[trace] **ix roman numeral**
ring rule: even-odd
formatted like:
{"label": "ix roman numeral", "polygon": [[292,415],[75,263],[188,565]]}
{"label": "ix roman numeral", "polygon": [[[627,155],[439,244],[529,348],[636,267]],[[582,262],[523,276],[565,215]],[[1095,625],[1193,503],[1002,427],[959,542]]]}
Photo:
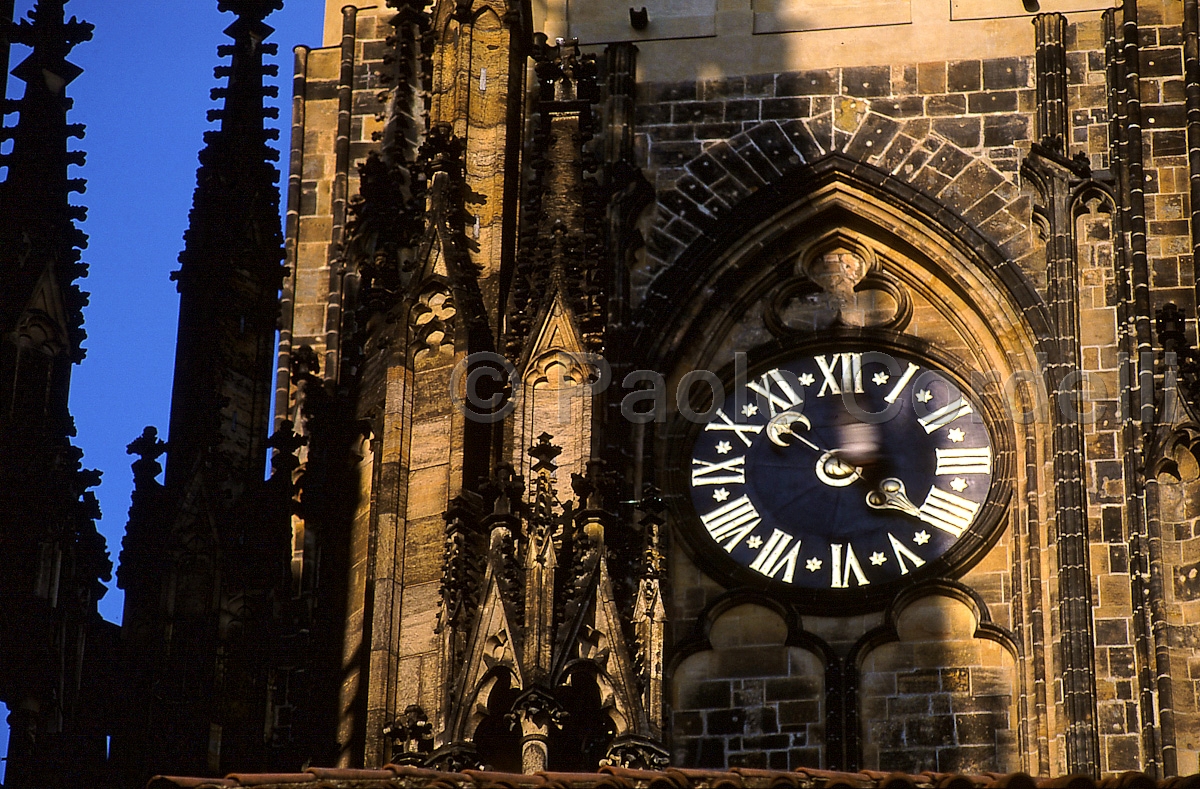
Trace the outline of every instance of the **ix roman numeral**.
{"label": "ix roman numeral", "polygon": [[793,537],[776,528],[750,567],[767,577],[773,578],[782,570],[784,574],[782,580],[786,583],[792,583],[801,544],[798,540],[785,557],[783,554]]}
{"label": "ix roman numeral", "polygon": [[955,494],[932,487],[925,502],[919,509],[920,518],[933,526],[949,533],[957,538],[969,527],[980,505]]}
{"label": "ix roman numeral", "polygon": [[[744,466],[745,456],[740,456],[721,461],[711,462],[693,458],[692,481],[692,486],[705,485],[745,484]],[[721,474],[722,470],[731,473]]]}
{"label": "ix roman numeral", "polygon": [[[861,353],[840,353],[833,355],[831,359],[827,359],[825,355],[818,355],[814,357],[823,376],[822,386],[818,392],[818,397],[826,396],[827,392],[834,395],[841,395],[843,391],[852,391],[856,393],[863,393]],[[836,372],[840,363],[840,378]]]}
{"label": "ix roman numeral", "polygon": [[951,403],[917,420],[925,430],[929,434],[972,412],[971,405],[961,397]]}
{"label": "ix roman numeral", "polygon": [[719,543],[729,537],[723,548],[730,553],[738,544],[758,526],[761,520],[759,515],[747,496],[743,495],[702,516],[701,519],[712,538]]}
{"label": "ix roman numeral", "polygon": [[[762,376],[758,382],[751,382],[747,384],[747,388],[765,398],[768,404],[769,413],[772,417],[803,402],[803,396],[795,391],[785,378],[779,369],[773,369]],[[778,388],[782,396],[775,394],[772,390],[772,383]]]}
{"label": "ix roman numeral", "polygon": [[991,474],[991,455],[989,446],[980,448],[935,448],[936,462],[936,468],[935,473],[939,475],[962,474]]}

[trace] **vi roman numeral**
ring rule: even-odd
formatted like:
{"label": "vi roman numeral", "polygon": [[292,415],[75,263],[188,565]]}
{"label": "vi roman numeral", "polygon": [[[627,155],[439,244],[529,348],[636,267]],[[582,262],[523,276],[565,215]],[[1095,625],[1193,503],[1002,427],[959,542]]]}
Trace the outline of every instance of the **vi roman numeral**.
{"label": "vi roman numeral", "polygon": [[856,585],[860,586],[869,585],[869,582],[854,551],[852,544],[845,544],[846,551],[843,558],[842,544],[831,544],[832,572],[832,579],[831,588],[849,588],[851,574],[853,574]]}

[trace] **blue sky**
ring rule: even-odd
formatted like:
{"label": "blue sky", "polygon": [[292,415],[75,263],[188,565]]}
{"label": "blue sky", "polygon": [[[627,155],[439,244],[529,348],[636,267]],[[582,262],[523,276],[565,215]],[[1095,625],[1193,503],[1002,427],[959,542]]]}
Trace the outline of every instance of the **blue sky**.
{"label": "blue sky", "polygon": [[[76,102],[69,121],[87,124],[87,136],[74,144],[88,153],[86,166],[71,174],[88,179],[88,190],[75,200],[89,209],[82,229],[91,237],[83,258],[91,272],[81,286],[92,294],[85,316],[87,358],[72,376],[71,405],[86,466],[105,472],[98,492],[104,517],[100,525],[114,563],[118,559],[133,481],[125,448],[149,424],[166,433],[179,296],[167,277],[176,268],[194,187],[198,153],[206,123],[210,89],[220,84],[213,76],[217,46],[230,40],[221,33],[235,17],[217,12],[217,0],[70,0],[66,12],[96,25],[94,39],[76,47],[70,58],[85,71],[67,90]],[[298,44],[320,45],[324,0],[285,0],[285,8],[266,19],[277,30],[270,40],[278,44],[280,128],[288,128],[293,47]],[[108,620],[120,622],[124,596],[112,583],[99,608]],[[24,84],[11,79],[9,97],[18,98]],[[29,50],[15,46],[11,66],[20,62]],[[23,16],[35,0],[17,0],[18,15]],[[286,131],[276,146],[288,144]],[[285,151],[279,165],[286,167]]]}

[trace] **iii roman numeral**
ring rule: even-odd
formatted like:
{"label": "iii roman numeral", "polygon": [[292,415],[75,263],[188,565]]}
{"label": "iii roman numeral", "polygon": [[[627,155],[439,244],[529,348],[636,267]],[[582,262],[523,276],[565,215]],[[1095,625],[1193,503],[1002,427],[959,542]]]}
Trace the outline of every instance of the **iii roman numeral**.
{"label": "iii roman numeral", "polygon": [[914,568],[918,568],[924,565],[925,561],[908,548],[892,534],[888,532],[888,537],[898,564],[902,575],[908,574],[910,571],[904,560],[906,558],[913,563]]}
{"label": "iii roman numeral", "polygon": [[752,440],[744,434],[748,433],[756,435],[763,429],[763,425],[741,424],[736,423],[718,407],[716,414],[722,423],[710,422],[705,425],[705,431],[733,431],[746,447],[752,446]]}
{"label": "iii roman numeral", "polygon": [[[722,461],[710,462],[693,458],[692,479],[692,486],[705,485],[745,484],[744,456],[739,456]],[[732,473],[719,473],[724,471]]]}
{"label": "iii roman numeral", "polygon": [[[861,353],[838,353],[827,359],[826,355],[818,355],[814,357],[823,376],[822,386],[818,392],[818,397],[826,396],[827,392],[834,395],[841,395],[843,391],[852,391],[856,393],[863,393]],[[840,377],[837,369],[840,364]]]}
{"label": "iii roman numeral", "polygon": [[979,448],[935,448],[936,462],[935,473],[939,475],[964,474],[991,474],[991,455],[989,446]]}
{"label": "iii roman numeral", "polygon": [[949,533],[957,538],[969,527],[980,505],[955,494],[932,487],[925,502],[919,509],[920,518],[933,526]]}
{"label": "iii roman numeral", "polygon": [[972,412],[972,407],[961,397],[951,403],[919,419],[919,423],[925,430],[927,434],[931,433]]}
{"label": "iii roman numeral", "polygon": [[748,535],[758,526],[761,520],[759,515],[747,496],[743,495],[702,516],[701,519],[712,538],[719,543],[727,538],[729,540],[722,546],[729,553]]}
{"label": "iii roman numeral", "polygon": [[781,570],[784,572],[782,580],[787,583],[792,583],[801,544],[798,540],[785,557],[784,552],[793,537],[776,528],[750,567],[767,577],[774,578]]}
{"label": "iii roman numeral", "polygon": [[832,579],[831,588],[849,588],[850,575],[853,573],[857,586],[869,585],[869,581],[866,577],[850,543],[846,545],[845,559],[843,564],[842,544],[831,544],[832,558]]}
{"label": "iii roman numeral", "polygon": [[[747,383],[747,388],[760,395],[767,400],[769,413],[772,417],[803,402],[803,396],[795,391],[779,369],[773,369],[762,376],[759,381]],[[780,394],[776,394],[772,389],[772,385],[779,390]]]}

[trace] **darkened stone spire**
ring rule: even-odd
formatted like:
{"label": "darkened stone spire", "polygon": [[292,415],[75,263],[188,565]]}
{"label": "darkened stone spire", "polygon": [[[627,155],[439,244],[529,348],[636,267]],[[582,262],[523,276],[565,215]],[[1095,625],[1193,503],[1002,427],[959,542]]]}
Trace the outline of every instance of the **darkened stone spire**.
{"label": "darkened stone spire", "polygon": [[[82,69],[65,59],[75,45],[91,39],[94,26],[73,18],[66,22],[64,8],[67,0],[41,0],[25,19],[12,27],[10,35],[12,41],[32,48],[32,53],[11,72],[26,84],[24,96],[14,107],[20,114],[20,121],[8,134],[13,140],[13,151],[3,159],[9,170],[5,190],[20,196],[20,210],[30,211],[51,209],[66,211],[69,191],[83,191],[83,181],[67,179],[67,164],[80,162],[81,156],[66,151],[68,137],[83,137],[82,125],[68,126],[65,119],[72,102],[65,95],[66,86],[82,73]],[[76,209],[70,212],[77,218],[80,211]]]}
{"label": "darkened stone spire", "polygon": [[[82,468],[82,451],[70,444],[75,429],[67,407],[71,369],[83,356],[82,308],[87,298],[75,282],[87,273],[79,258],[87,238],[74,224],[85,212],[69,203],[71,192],[83,192],[83,180],[68,178],[68,166],[83,164],[83,154],[68,151],[69,138],[83,136],[83,126],[66,123],[71,104],[64,91],[82,70],[66,60],[74,45],[92,38],[92,25],[64,17],[65,0],[40,0],[25,21],[11,25],[12,2],[0,2],[1,65],[8,65],[8,43],[22,44],[33,51],[12,73],[25,83],[22,99],[2,103],[4,114],[18,113],[17,122],[0,134],[14,145],[1,162],[8,170],[0,189],[0,669],[0,698],[11,711],[6,787],[49,786],[53,744],[73,737],[82,754],[104,744],[78,711],[87,703],[91,656],[105,634],[95,607],[112,572],[105,545],[93,522],[100,516],[96,498],[88,489],[99,483],[99,473]],[[95,780],[96,760],[81,755],[79,770]]]}
{"label": "darkened stone spire", "polygon": [[[83,71],[65,59],[75,45],[91,38],[93,26],[73,18],[64,22],[64,0],[41,0],[27,18],[8,30],[10,40],[31,47],[33,51],[12,73],[26,84],[22,99],[5,103],[5,113],[19,112],[18,123],[0,132],[0,139],[12,139],[12,151],[0,158],[8,175],[0,187],[0,329],[28,334],[28,339],[53,355],[62,353],[75,363],[82,358],[82,310],[87,298],[73,282],[86,275],[86,266],[79,262],[79,250],[86,245],[86,236],[72,224],[84,216],[84,209],[69,205],[70,192],[83,192],[84,180],[68,178],[68,166],[83,164],[83,153],[67,151],[69,137],[83,137],[83,124],[68,124],[66,116],[72,101],[65,96],[65,87]],[[45,291],[47,303],[26,315],[38,289]],[[67,381],[62,381],[61,405],[65,416]],[[54,301],[62,310],[48,309]]]}
{"label": "darkened stone spire", "polygon": [[234,43],[219,47],[219,55],[231,57],[230,64],[215,68],[216,76],[229,78],[226,86],[212,90],[213,99],[223,99],[223,108],[209,111],[209,120],[220,120],[220,128],[206,133],[180,269],[176,274],[181,301],[166,486],[178,485],[191,476],[202,454],[214,447],[230,473],[262,473],[270,412],[269,379],[282,274],[283,242],[279,218],[277,152],[267,144],[279,133],[265,128],[265,119],[277,117],[277,109],[264,107],[265,97],[278,95],[275,86],[264,86],[264,76],[277,74],[277,66],[263,64],[263,56],[275,54],[277,46],[263,42],[273,31],[262,19],[282,6],[282,0],[220,0],[218,9],[235,13],[238,18],[225,30]]}

